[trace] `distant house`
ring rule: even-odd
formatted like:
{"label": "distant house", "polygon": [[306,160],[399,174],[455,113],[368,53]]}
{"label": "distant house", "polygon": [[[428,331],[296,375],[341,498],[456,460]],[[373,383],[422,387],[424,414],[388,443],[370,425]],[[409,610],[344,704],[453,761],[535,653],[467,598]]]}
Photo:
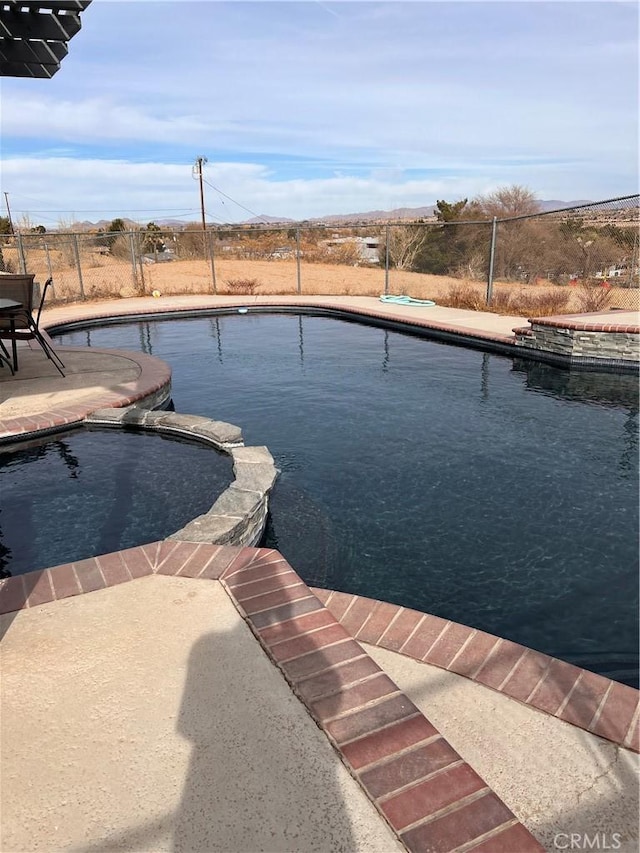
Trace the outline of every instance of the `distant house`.
{"label": "distant house", "polygon": [[164,251],[160,251],[153,253],[146,253],[142,255],[142,262],[146,264],[160,263],[174,260],[175,254],[174,250],[170,249],[165,249]]}
{"label": "distant house", "polygon": [[629,267],[625,265],[621,265],[619,266],[613,266],[600,270],[595,273],[595,278],[603,278],[608,279],[610,278],[629,277]]}
{"label": "distant house", "polygon": [[345,244],[355,244],[358,250],[358,253],[361,260],[368,263],[380,263],[379,250],[380,241],[378,237],[340,237],[335,235],[330,239],[321,242],[329,248]]}
{"label": "distant house", "polygon": [[269,257],[273,259],[286,259],[291,257],[294,253],[292,248],[288,246],[281,246],[276,248],[270,253]]}

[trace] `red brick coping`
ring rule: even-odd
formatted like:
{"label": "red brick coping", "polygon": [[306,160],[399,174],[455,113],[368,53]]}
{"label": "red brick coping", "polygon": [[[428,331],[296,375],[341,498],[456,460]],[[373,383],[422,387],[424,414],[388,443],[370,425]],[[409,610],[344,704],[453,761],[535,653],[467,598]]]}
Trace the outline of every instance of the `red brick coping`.
{"label": "red brick coping", "polygon": [[505,639],[435,616],[391,604],[340,592],[314,589],[316,595],[355,639],[393,651],[471,679],[521,702],[640,753],[639,692],[633,688]]}
{"label": "red brick coping", "polygon": [[369,656],[277,551],[166,541],[156,543],[6,579],[0,587],[0,612],[9,612],[92,591],[151,574],[220,580],[258,641],[322,730],[386,821],[411,853],[452,853],[461,849],[485,853],[540,853],[544,849],[479,776]]}
{"label": "red brick coping", "polygon": [[[92,348],[91,353],[119,356],[139,367],[139,375],[135,380],[118,384],[100,394],[78,403],[70,403],[27,417],[8,418],[0,420],[0,441],[5,441],[14,436],[18,439],[25,439],[30,435],[50,430],[59,429],[81,423],[87,415],[100,408],[115,408],[124,407],[145,399],[170,385],[171,377],[171,370],[168,364],[155,357],[140,353],[114,349],[103,349]],[[58,347],[57,351],[62,353],[85,350],[81,347]]]}
{"label": "red brick coping", "polygon": [[308,587],[279,553],[270,549],[229,547],[166,540],[0,581],[0,612],[6,613],[97,590],[151,574],[220,580],[257,639],[339,753],[346,765],[410,852],[531,853],[544,850],[506,806],[364,650],[357,640],[385,647],[463,675],[638,752],[638,691],[517,645],[426,614],[356,596]]}
{"label": "red brick coping", "polygon": [[598,319],[589,320],[589,315],[581,314],[575,315],[562,315],[540,318],[530,318],[529,322],[538,326],[544,326],[560,328],[576,331],[601,332],[606,332],[632,334],[640,334],[640,325],[636,324],[620,324],[604,322],[601,315],[598,315]]}

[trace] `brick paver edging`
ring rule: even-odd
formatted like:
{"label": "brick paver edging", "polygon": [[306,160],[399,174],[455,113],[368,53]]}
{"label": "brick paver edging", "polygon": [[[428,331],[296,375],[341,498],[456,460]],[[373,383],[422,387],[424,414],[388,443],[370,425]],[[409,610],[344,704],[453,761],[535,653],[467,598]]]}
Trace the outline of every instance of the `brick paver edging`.
{"label": "brick paver edging", "polygon": [[601,320],[590,320],[584,315],[566,315],[566,316],[539,318],[530,319],[529,322],[538,325],[559,328],[563,328],[574,331],[607,332],[630,334],[640,334],[640,325],[636,324],[626,324],[606,323]]}
{"label": "brick paver edging", "polygon": [[256,638],[338,752],[346,766],[410,853],[448,853],[468,851],[479,853],[541,853],[544,849],[510,810],[360,646],[278,552],[268,549],[216,546],[167,540],[7,579],[0,585],[0,612],[9,612],[96,590],[152,574],[220,580]]}
{"label": "brick paver edging", "polygon": [[[390,650],[471,679],[521,702],[636,752],[640,752],[640,693],[633,688],[505,639],[435,616],[388,603],[336,591],[310,588],[309,595],[314,595],[348,634],[356,640]],[[219,562],[239,550],[233,547],[167,540],[0,580],[0,613],[7,613],[110,586],[152,573],[208,578],[219,577]],[[262,553],[263,549],[243,548],[245,554]],[[176,570],[176,561],[184,560]]]}
{"label": "brick paver edging", "polygon": [[510,641],[442,618],[388,603],[340,592],[314,589],[315,593],[352,637],[360,641],[385,648],[463,676],[624,747],[640,752],[640,693],[631,687]]}
{"label": "brick paver edging", "polygon": [[[97,409],[126,407],[135,403],[154,398],[157,405],[169,399],[171,383],[171,369],[167,363],[155,357],[142,353],[113,349],[92,349],[91,353],[119,356],[138,366],[139,374],[135,380],[118,384],[100,394],[75,404],[71,403],[59,406],[30,417],[19,417],[0,420],[0,443],[22,439],[80,424],[92,412]],[[61,353],[85,350],[81,347],[60,347],[55,350]]]}

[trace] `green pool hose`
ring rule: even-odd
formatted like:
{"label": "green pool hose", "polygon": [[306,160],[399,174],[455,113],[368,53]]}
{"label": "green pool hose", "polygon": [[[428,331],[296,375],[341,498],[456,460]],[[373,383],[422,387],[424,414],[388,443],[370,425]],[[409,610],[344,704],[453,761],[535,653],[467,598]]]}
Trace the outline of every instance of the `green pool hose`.
{"label": "green pool hose", "polygon": [[414,305],[426,307],[431,307],[437,304],[431,300],[422,300],[404,295],[380,295],[380,301],[382,302],[403,305]]}

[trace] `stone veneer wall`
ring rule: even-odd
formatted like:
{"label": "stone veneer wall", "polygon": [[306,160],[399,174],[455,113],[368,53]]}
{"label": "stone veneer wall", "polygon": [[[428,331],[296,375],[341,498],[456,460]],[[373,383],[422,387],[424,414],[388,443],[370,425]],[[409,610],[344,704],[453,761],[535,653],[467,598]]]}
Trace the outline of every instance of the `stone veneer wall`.
{"label": "stone veneer wall", "polygon": [[640,364],[640,334],[632,326],[624,331],[612,331],[602,328],[575,328],[568,321],[567,326],[552,325],[531,319],[531,329],[516,330],[516,345],[524,348],[552,353],[563,356],[571,360],[580,359],[597,360],[631,364]]}
{"label": "stone veneer wall", "polygon": [[210,444],[233,457],[234,481],[217,499],[208,512],[194,519],[167,538],[187,542],[240,546],[254,546],[259,542],[265,527],[268,509],[268,496],[277,478],[277,473],[272,456],[266,447],[245,447],[240,427],[198,416],[143,409],[136,406],[117,409],[112,408],[96,410],[84,420],[86,424],[122,428],[127,426],[182,436]]}

